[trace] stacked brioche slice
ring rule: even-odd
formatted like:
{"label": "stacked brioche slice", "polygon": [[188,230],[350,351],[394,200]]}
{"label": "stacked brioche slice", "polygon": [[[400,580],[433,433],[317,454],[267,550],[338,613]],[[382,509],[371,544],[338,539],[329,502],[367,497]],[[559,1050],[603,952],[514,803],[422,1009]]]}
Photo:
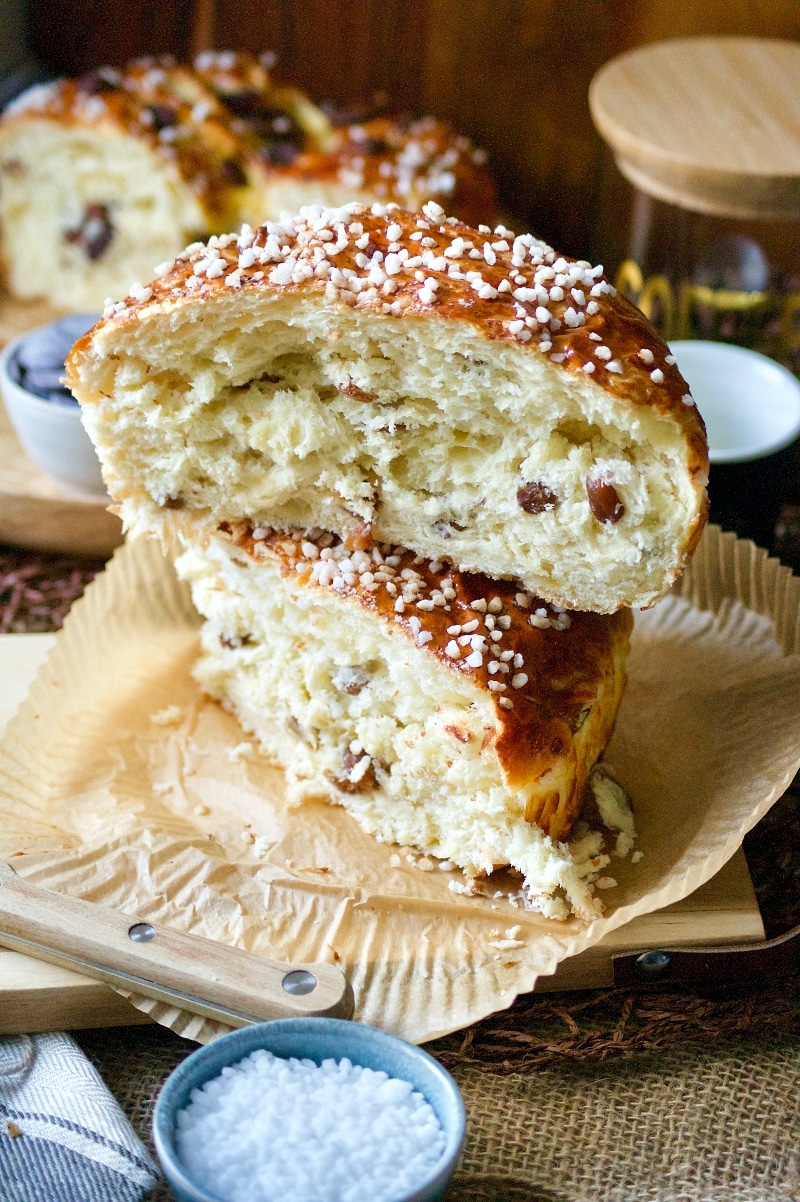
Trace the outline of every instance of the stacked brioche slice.
{"label": "stacked brioche slice", "polygon": [[386,543],[355,552],[322,532],[273,533],[245,525],[216,532],[201,549],[195,545],[177,560],[178,573],[190,583],[196,607],[206,618],[196,676],[206,691],[231,709],[270,757],[286,768],[290,798],[321,797],[345,806],[371,834],[451,861],[475,876],[509,865],[523,876],[528,904],[551,916],[597,911],[589,884],[601,846],[599,835],[588,840],[581,865],[559,844],[573,833],[585,796],[589,772],[609,739],[623,689],[631,616],[627,609],[610,616],[569,612],[544,605],[511,582],[461,572]]}
{"label": "stacked brioche slice", "polygon": [[344,538],[393,542],[472,571],[519,580],[535,595],[570,608],[606,612],[653,604],[678,577],[700,534],[706,515],[707,450],[702,420],[667,349],[637,310],[587,263],[568,261],[531,236],[466,227],[429,204],[422,215],[382,208],[304,209],[299,216],[192,248],[142,292],[109,308],[106,320],[74,350],[68,371],[113,496],[129,530],[159,533],[179,510],[186,528],[212,519],[246,520],[277,529],[320,526]]}
{"label": "stacked brioche slice", "polygon": [[[590,881],[604,862],[599,834],[572,845],[590,774],[609,738],[623,690],[632,605],[650,605],[669,588],[687,561],[705,520],[707,455],[702,422],[667,350],[640,315],[587,263],[572,263],[529,235],[464,226],[429,204],[421,214],[352,204],[338,210],[306,209],[294,217],[192,248],[141,294],[109,307],[104,320],[73,348],[67,372],[126,526],[183,546],[178,565],[206,622],[197,676],[285,768],[293,797],[321,796],[342,804],[375,836],[451,860],[473,877],[507,865],[521,875],[526,903],[551,916],[599,912]],[[630,817],[609,821],[622,831]]]}

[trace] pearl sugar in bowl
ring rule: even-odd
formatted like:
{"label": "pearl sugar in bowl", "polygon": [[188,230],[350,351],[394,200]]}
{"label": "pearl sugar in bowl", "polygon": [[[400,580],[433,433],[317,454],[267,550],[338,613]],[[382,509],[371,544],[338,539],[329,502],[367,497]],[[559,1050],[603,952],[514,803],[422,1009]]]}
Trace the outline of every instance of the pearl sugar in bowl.
{"label": "pearl sugar in bowl", "polygon": [[303,1018],[261,1024],[231,1033],[193,1054],[169,1077],[157,1104],[153,1131],[160,1160],[178,1198],[187,1202],[363,1202],[408,1202],[439,1198],[455,1167],[464,1139],[464,1109],[458,1090],[450,1075],[427,1053],[379,1030],[343,1020]]}

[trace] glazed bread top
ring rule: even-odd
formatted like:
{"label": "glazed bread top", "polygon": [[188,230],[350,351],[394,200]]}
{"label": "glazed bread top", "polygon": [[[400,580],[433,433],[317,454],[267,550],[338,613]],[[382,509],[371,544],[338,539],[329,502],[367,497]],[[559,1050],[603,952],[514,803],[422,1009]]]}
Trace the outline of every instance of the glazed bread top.
{"label": "glazed bread top", "polygon": [[[346,535],[356,529],[494,576],[519,578],[538,595],[570,607],[610,612],[623,605],[651,605],[669,587],[689,559],[706,520],[708,455],[703,422],[668,349],[645,319],[590,263],[568,259],[531,235],[515,235],[504,227],[467,227],[430,202],[420,214],[385,206],[308,207],[294,217],[192,246],[150,284],[108,307],[100,324],[76,345],[68,362],[68,379],[107,468],[107,482],[130,526],[158,528],[154,517],[134,507],[170,504],[279,526],[320,525]],[[326,393],[314,375],[318,405],[349,405],[353,437],[380,438],[413,474],[435,459],[437,438],[462,440],[437,487],[424,485],[405,494],[379,448],[369,474],[376,497],[321,503],[322,493],[293,477],[283,503],[259,498],[257,488],[229,503],[196,481],[176,493],[166,477],[147,491],[126,458],[120,419],[148,422],[151,445],[168,396],[185,398],[191,383],[180,375],[213,368],[220,380],[213,405],[227,405],[232,416],[246,386],[275,392],[271,348],[315,361],[314,372],[326,371]],[[440,371],[439,393],[423,401],[441,424],[415,443],[420,409],[399,415],[397,391],[383,393],[387,362],[398,355],[400,385],[407,387],[417,357],[431,354]],[[158,397],[159,415],[136,411],[125,363],[148,361],[147,397]],[[467,444],[472,428],[488,422],[493,457]],[[506,553],[494,554],[472,527],[492,521]],[[578,582],[569,583],[560,568],[570,539]],[[383,347],[379,363],[358,343],[371,337]],[[415,518],[425,513],[425,528],[403,522],[403,508]],[[453,476],[455,457],[466,480],[460,494]],[[326,356],[337,354],[336,379]],[[259,325],[272,332],[258,342]]]}

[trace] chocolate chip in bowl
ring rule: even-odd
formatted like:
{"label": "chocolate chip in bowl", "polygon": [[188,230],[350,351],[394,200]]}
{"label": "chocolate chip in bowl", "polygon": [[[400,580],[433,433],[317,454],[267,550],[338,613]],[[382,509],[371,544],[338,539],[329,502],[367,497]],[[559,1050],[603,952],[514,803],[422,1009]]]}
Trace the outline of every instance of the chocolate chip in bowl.
{"label": "chocolate chip in bowl", "polygon": [[106,492],[95,450],[83,427],[79,406],[63,382],[64,361],[71,347],[97,320],[95,314],[75,314],[63,317],[21,335],[9,343],[0,354],[0,387],[9,417],[26,453],[66,494],[104,497]]}

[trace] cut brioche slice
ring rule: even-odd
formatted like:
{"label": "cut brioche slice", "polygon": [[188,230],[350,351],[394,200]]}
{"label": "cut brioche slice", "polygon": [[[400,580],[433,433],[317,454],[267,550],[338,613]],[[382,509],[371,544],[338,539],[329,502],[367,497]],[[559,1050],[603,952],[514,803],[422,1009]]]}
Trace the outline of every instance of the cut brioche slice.
{"label": "cut brioche slice", "polygon": [[470,229],[428,204],[424,215],[355,205],[336,210],[306,209],[293,218],[193,249],[138,299],[119,302],[70,355],[67,376],[102,462],[107,485],[129,531],[161,532],[165,516],[181,509],[187,521],[252,519],[274,528],[321,526],[343,537],[374,537],[496,577],[519,578],[533,593],[559,605],[602,612],[654,603],[678,577],[698,539],[706,516],[707,449],[702,421],[667,349],[640,314],[586,263],[570,263],[533,237]]}
{"label": "cut brioche slice", "polygon": [[600,852],[600,835],[592,836],[578,865],[567,843],[578,821],[589,774],[610,736],[623,688],[632,614],[573,614],[544,605],[513,583],[459,572],[386,544],[351,553],[330,535],[278,534],[243,525],[218,532],[177,558],[177,571],[190,584],[195,605],[206,619],[196,677],[204,689],[228,707],[286,773],[290,799],[322,798],[341,805],[372,835],[455,863],[473,877],[509,865],[522,876],[526,905],[558,918],[571,911],[587,919],[600,912],[588,879],[605,860],[589,860]]}

